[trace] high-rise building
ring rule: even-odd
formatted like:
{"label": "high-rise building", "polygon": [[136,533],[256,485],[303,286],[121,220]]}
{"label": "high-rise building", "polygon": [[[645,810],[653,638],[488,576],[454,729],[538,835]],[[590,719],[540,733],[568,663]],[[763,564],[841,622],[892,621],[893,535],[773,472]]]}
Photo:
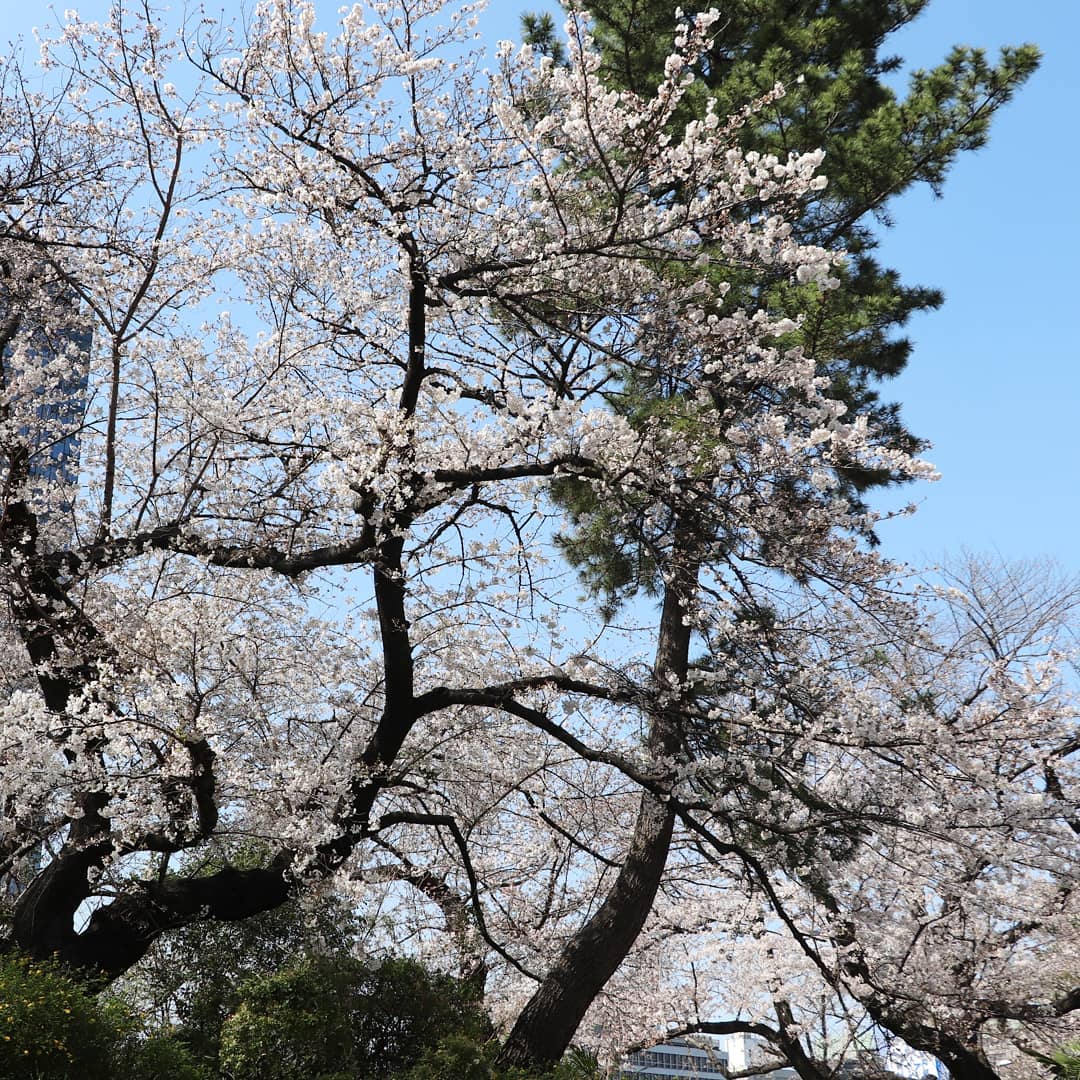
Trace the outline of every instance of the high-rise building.
{"label": "high-rise building", "polygon": [[[15,322],[7,319],[5,296],[0,292],[0,318],[16,329],[3,351],[2,380],[0,387],[6,411],[30,454],[27,465],[32,497],[41,504],[40,509],[62,528],[70,521],[78,483],[80,434],[87,406],[88,372],[87,362],[92,340],[92,331],[78,319],[75,303],[67,294],[48,288],[47,314],[12,312]],[[57,516],[69,521],[55,521]]]}
{"label": "high-rise building", "polygon": [[[87,406],[88,360],[92,339],[91,330],[78,322],[74,301],[53,289],[47,306],[55,321],[11,309],[16,303],[10,292],[0,291],[0,322],[8,331],[0,359],[0,401],[8,427],[7,437],[26,449],[27,495],[37,511],[41,541],[54,546],[68,546],[73,538],[75,500],[78,486],[80,435]],[[40,868],[44,851],[39,844],[0,878],[0,896],[15,898]],[[11,446],[6,450],[0,442],[0,486],[10,479]]]}

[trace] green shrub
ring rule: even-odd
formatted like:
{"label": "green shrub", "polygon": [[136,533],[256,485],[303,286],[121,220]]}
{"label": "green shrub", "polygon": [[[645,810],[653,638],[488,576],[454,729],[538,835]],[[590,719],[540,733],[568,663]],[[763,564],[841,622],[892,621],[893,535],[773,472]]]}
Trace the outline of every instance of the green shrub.
{"label": "green shrub", "polygon": [[216,1080],[217,1075],[199,1064],[190,1050],[171,1033],[160,1032],[144,1038],[131,1027],[126,1038],[121,1039],[114,1048],[112,1057],[115,1080]]}
{"label": "green shrub", "polygon": [[17,954],[0,954],[0,1076],[7,1080],[211,1080],[210,1076],[199,1069],[186,1049],[167,1033],[144,1039],[139,1022],[121,1002],[100,1000],[54,964],[35,961]]}
{"label": "green shrub", "polygon": [[491,1043],[481,1043],[465,1035],[454,1034],[445,1038],[436,1046],[427,1050],[409,1070],[398,1074],[396,1080],[502,1080],[502,1075],[495,1069],[494,1058],[498,1046]]}
{"label": "green shrub", "polygon": [[596,1056],[590,1052],[573,1046],[562,1061],[549,1071],[539,1072],[514,1068],[509,1069],[501,1068],[495,1063],[500,1044],[490,1040],[482,1042],[465,1035],[455,1034],[445,1038],[435,1047],[425,1052],[412,1068],[396,1075],[395,1080],[600,1080],[601,1072]]}
{"label": "green shrub", "polygon": [[36,962],[15,954],[0,955],[0,1076],[38,1080],[116,1080],[110,1058],[119,1035],[115,1017],[80,986],[51,964]]}
{"label": "green shrub", "polygon": [[447,1037],[457,1035],[480,1042],[489,1035],[489,1023],[467,989],[454,978],[429,972],[414,961],[390,960],[375,967],[347,957],[311,959],[287,971],[251,980],[242,987],[240,1005],[222,1026],[220,1059],[223,1072],[234,1080],[325,1080],[342,1074],[379,1080],[409,1068]]}
{"label": "green shrub", "polygon": [[[217,1075],[222,1024],[240,1005],[240,988],[246,981],[296,967],[306,957],[325,954],[348,955],[359,928],[355,914],[337,897],[328,893],[302,902],[294,898],[277,908],[237,921],[204,920],[164,932],[140,962],[110,987],[109,995],[121,998],[151,1026],[167,1026],[211,1075]],[[176,870],[182,875],[211,874],[226,868],[263,868],[269,864],[270,852],[263,846],[245,843],[197,859],[181,857]]]}

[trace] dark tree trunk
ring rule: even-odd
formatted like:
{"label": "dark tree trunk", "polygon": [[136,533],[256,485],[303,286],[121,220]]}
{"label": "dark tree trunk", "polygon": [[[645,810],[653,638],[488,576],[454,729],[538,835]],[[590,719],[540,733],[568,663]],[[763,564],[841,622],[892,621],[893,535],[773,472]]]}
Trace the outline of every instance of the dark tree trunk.
{"label": "dark tree trunk", "polygon": [[140,893],[127,895],[97,909],[81,933],[74,929],[74,913],[90,893],[86,873],[106,852],[89,847],[60,854],[18,898],[13,921],[13,944],[39,960],[53,957],[91,978],[114,979],[138,961],[163,931],[202,919],[237,920],[280,906],[290,895],[283,864],[265,869],[224,870],[209,876],[146,884]]}
{"label": "dark tree trunk", "polygon": [[995,1071],[985,1060],[984,1055],[963,1047],[953,1051],[944,1051],[938,1055],[955,1080],[1000,1080],[999,1076]]}
{"label": "dark tree trunk", "polygon": [[650,911],[666,861],[673,828],[674,813],[652,794],[642,796],[632,846],[611,890],[599,909],[570,941],[520,1015],[499,1056],[501,1064],[522,1066],[555,1062],[565,1053],[586,1011],[632,947]]}
{"label": "dark tree trunk", "polygon": [[967,1039],[934,1026],[933,1022],[926,1023],[916,1021],[908,1022],[893,1011],[869,1008],[870,1015],[882,1026],[896,1034],[915,1049],[930,1053],[946,1065],[954,1080],[1001,1080],[979,1047],[977,1034],[973,1032]]}
{"label": "dark tree trunk", "polygon": [[[589,1007],[632,948],[650,912],[665,869],[676,815],[666,800],[650,791],[641,796],[635,828],[629,850],[611,889],[597,911],[571,939],[517,1019],[498,1057],[501,1064],[509,1066],[549,1065],[559,1060],[566,1051]],[[665,591],[654,670],[656,685],[664,688],[672,677],[682,683],[688,671],[691,632],[687,624],[685,598],[692,596],[697,578],[697,563],[687,555],[674,561],[683,569]],[[682,743],[678,706],[654,713],[646,746],[656,754],[674,756]],[[681,551],[686,530],[676,528],[676,547]]]}

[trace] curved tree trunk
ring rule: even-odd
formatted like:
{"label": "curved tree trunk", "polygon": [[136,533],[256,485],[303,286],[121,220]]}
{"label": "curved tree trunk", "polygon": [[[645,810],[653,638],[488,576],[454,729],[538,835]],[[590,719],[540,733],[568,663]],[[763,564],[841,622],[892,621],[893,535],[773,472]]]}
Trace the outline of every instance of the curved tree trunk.
{"label": "curved tree trunk", "polygon": [[[559,1060],[566,1051],[589,1007],[632,948],[650,912],[664,872],[672,838],[675,816],[669,802],[650,791],[642,794],[629,851],[610,890],[597,911],[569,941],[517,1019],[498,1057],[501,1064],[509,1066],[547,1065]],[[684,682],[688,669],[691,632],[686,619],[686,597],[693,595],[699,566],[692,558],[676,559],[682,570],[665,590],[654,670],[656,685],[663,688],[672,679]],[[646,744],[657,755],[676,755],[682,738],[677,706],[655,711]],[[676,548],[680,548],[688,530],[676,527]]]}
{"label": "curved tree trunk", "polygon": [[632,947],[648,915],[665,866],[673,828],[673,812],[655,796],[646,793],[642,798],[631,848],[611,890],[598,910],[570,941],[519,1016],[500,1054],[500,1063],[519,1066],[555,1062],[565,1053],[586,1011]]}

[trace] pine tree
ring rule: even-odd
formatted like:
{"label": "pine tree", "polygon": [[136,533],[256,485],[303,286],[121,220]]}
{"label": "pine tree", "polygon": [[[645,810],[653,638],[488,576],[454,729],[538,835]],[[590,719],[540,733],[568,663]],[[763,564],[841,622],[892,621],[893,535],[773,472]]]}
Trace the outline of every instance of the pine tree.
{"label": "pine tree", "polygon": [[[889,36],[922,14],[930,0],[735,0],[725,5],[708,52],[673,124],[676,129],[703,111],[707,98],[714,98],[717,116],[729,116],[783,84],[784,95],[770,100],[740,132],[743,149],[785,159],[789,153],[822,147],[828,186],[807,200],[793,227],[799,242],[843,249],[849,254],[837,288],[829,291],[779,278],[748,277],[728,294],[728,309],[765,309],[776,316],[801,315],[801,325],[785,344],[802,346],[832,383],[831,393],[857,414],[866,414],[884,442],[911,455],[926,445],[904,425],[898,404],[880,400],[880,381],[896,376],[908,362],[912,346],[901,330],[912,314],[940,307],[944,297],[937,288],[908,284],[875,257],[881,228],[890,225],[889,202],[919,184],[928,184],[937,196],[956,157],[986,144],[993,115],[1037,69],[1040,51],[1032,44],[1003,48],[995,64],[979,49],[956,45],[936,68],[912,72],[906,94],[897,93],[892,79],[903,59],[885,52]],[[682,13],[668,0],[593,0],[587,6],[610,86],[650,95],[662,77],[664,60],[680,24],[709,4],[687,5]],[[607,508],[596,507],[581,485],[563,484],[560,494],[576,527],[566,546],[586,582],[613,601],[654,583],[649,541],[616,522]],[[620,387],[622,408],[630,414],[651,414],[666,395],[663,357],[651,382],[637,374]],[[521,23],[525,39],[559,63],[564,54],[551,15],[525,15]],[[844,479],[855,493],[897,482],[888,469],[845,468]]]}
{"label": "pine tree", "polygon": [[[936,289],[906,285],[874,258],[876,227],[888,223],[888,201],[921,182],[938,192],[957,155],[985,144],[992,116],[1038,66],[1039,51],[1031,45],[1003,49],[996,66],[980,50],[957,46],[937,69],[913,73],[907,96],[899,97],[886,81],[902,60],[878,54],[889,34],[917,17],[929,0],[732,0],[714,26],[711,48],[698,59],[692,84],[671,124],[674,139],[713,99],[716,116],[731,116],[755,102],[755,119],[740,128],[743,152],[779,158],[814,148],[824,148],[827,184],[788,219],[799,242],[847,251],[837,288],[827,289],[785,275],[740,274],[737,264],[713,269],[730,287],[715,314],[762,311],[799,321],[783,343],[802,347],[831,385],[829,394],[866,419],[879,444],[909,456],[923,445],[904,425],[897,405],[880,402],[877,383],[902,371],[912,346],[898,331],[913,313],[938,307],[944,299]],[[663,599],[656,676],[708,670],[730,658],[690,657],[691,636],[683,599],[697,590],[700,564],[692,552],[700,545],[722,552],[727,540],[684,509],[659,518],[640,500],[602,501],[585,483],[566,477],[553,490],[574,527],[562,539],[563,549],[593,592],[605,598],[609,609],[643,589]],[[630,950],[661,880],[672,846],[672,815],[646,791],[639,805],[632,845],[615,884],[536,990],[507,1039],[501,1060],[514,1064],[545,1059],[570,1040],[590,993]],[[693,18],[664,0],[596,0],[588,5],[609,85],[648,97],[664,77],[665,58],[681,21]],[[614,408],[643,428],[656,419],[675,429],[685,423],[689,398],[673,371],[681,330],[672,326],[669,348],[623,377],[608,394]],[[934,1042],[879,1008],[873,1018],[915,1046],[930,1047],[966,1080],[987,1080],[993,1073],[966,1048]],[[834,467],[852,507],[861,507],[863,491],[906,480],[887,466],[869,468],[839,461]],[[800,520],[815,498],[811,487],[782,475],[766,475],[758,479],[773,488],[787,520]],[[645,745],[674,754],[691,746],[695,734],[654,714]],[[526,39],[559,63],[552,21],[533,16],[522,19]],[[765,407],[784,411],[784,393],[771,387]],[[779,555],[762,539],[761,561],[774,566]],[[759,395],[762,387],[744,384],[728,390]],[[744,613],[766,626],[773,613]],[[759,209],[747,203],[743,218],[752,223]],[[738,358],[715,357],[717,366],[732,366]],[[727,402],[714,396],[712,403],[722,415]],[[794,872],[801,855],[787,855]],[[658,200],[681,193],[657,191]],[[864,539],[877,542],[869,525]]]}

